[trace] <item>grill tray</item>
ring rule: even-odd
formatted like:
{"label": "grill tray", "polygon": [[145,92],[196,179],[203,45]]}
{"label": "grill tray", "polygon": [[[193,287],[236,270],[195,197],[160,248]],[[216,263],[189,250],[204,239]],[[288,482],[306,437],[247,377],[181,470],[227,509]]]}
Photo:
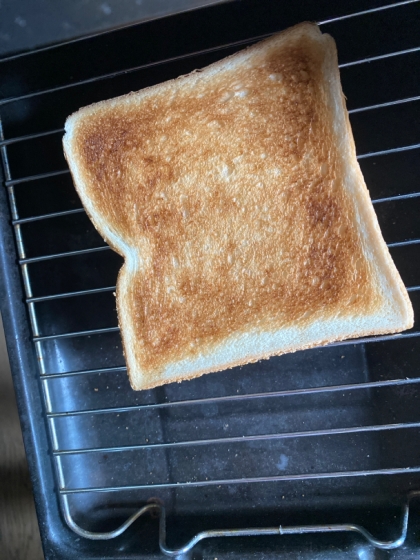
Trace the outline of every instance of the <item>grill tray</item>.
{"label": "grill tray", "polygon": [[[386,241],[410,294],[416,317],[420,315],[420,151],[420,5],[414,1],[391,4],[366,0],[338,3],[330,1],[278,2],[242,0],[219,5],[0,60],[0,140],[5,188],[0,188],[0,301],[46,558],[160,558],[157,520],[147,515],[113,541],[83,540],[66,526],[62,507],[67,505],[73,522],[90,531],[111,531],[143,505],[155,499],[167,507],[168,546],[180,546],[204,529],[357,522],[382,540],[400,536],[401,507],[410,491],[420,489],[420,405],[419,325],[403,334],[362,339],[289,355],[186,382],[137,393],[129,389],[112,293],[122,260],[106,246],[86,216],[75,191],[63,157],[61,143],[64,118],[81,106],[160,82],[214,62],[267,35],[304,20],[316,21],[336,39],[343,83],[360,161]],[[359,536],[341,533],[211,540],[194,549],[193,558],[304,558],[371,557],[373,547]],[[417,558],[420,549],[418,503],[412,502],[407,541],[393,552],[377,551],[375,558]]]}

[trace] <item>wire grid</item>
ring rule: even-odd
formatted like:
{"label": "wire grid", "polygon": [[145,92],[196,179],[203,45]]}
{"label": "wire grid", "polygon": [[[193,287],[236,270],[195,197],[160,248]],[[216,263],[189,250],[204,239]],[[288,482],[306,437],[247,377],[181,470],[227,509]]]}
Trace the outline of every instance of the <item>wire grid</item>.
{"label": "wire grid", "polygon": [[[118,327],[113,327],[74,331],[51,335],[41,335],[36,310],[36,303],[116,290],[114,286],[33,297],[28,265],[37,262],[109,250],[109,246],[104,246],[27,258],[20,225],[33,222],[85,212],[82,208],[23,218],[19,218],[19,211],[14,190],[16,185],[39,179],[53,177],[69,173],[68,169],[19,178],[14,178],[11,173],[8,160],[8,145],[62,133],[62,129],[11,138],[0,137],[0,145],[6,180],[5,185],[8,191],[15,235],[35,348],[38,359],[53,452],[55,460],[59,491],[62,497],[71,494],[103,492],[116,492],[133,489],[179,488],[183,486],[207,486],[275,481],[352,477],[371,475],[410,473],[420,472],[420,466],[326,472],[226,479],[169,482],[165,483],[70,488],[66,484],[61,461],[64,456],[109,452],[116,453],[129,450],[201,446],[222,443],[237,443],[278,439],[302,438],[420,428],[420,421],[380,425],[371,425],[229,437],[200,439],[185,441],[102,447],[92,447],[77,449],[62,449],[54,420],[62,417],[107,414],[113,415],[134,410],[158,410],[228,402],[285,398],[301,395],[362,391],[369,389],[410,386],[420,383],[420,377],[345,384],[276,391],[183,400],[106,408],[79,410],[68,412],[54,411],[50,391],[49,380],[54,379],[91,375],[100,372],[121,372],[125,370],[123,366],[48,374],[45,365],[43,347],[44,341],[74,337],[83,337],[119,331]],[[338,343],[334,345],[362,344],[373,341],[401,339],[419,336],[419,332],[409,332],[403,334],[369,337]],[[341,68],[368,63],[386,58],[397,57],[420,51],[419,47],[358,60],[343,64]],[[420,142],[410,145],[358,155],[359,160],[381,155],[420,149]],[[354,109],[350,113],[368,112],[376,109],[420,100],[418,96]],[[417,0],[411,0],[330,20],[319,22],[320,27],[325,24],[411,3]],[[372,200],[374,204],[419,197],[420,192]],[[420,244],[420,238],[388,244],[389,248]],[[420,286],[414,285],[407,288],[410,292],[419,290]],[[263,37],[255,37],[241,43],[245,45]],[[30,95],[43,95],[43,91]]]}

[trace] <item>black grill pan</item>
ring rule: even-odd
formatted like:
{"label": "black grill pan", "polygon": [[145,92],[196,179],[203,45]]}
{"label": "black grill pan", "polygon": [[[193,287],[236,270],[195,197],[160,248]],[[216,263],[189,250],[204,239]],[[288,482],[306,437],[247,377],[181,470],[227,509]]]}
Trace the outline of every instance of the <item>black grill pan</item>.
{"label": "black grill pan", "polygon": [[[416,1],[389,3],[369,0],[348,2],[243,0],[228,2],[0,60],[1,185],[0,192],[0,303],[46,559],[164,558],[165,549],[182,548],[198,534],[209,530],[185,556],[197,559],[417,558],[420,554],[420,518],[418,513],[420,482],[420,404],[419,323],[403,334],[361,339],[289,355],[149,391],[132,392],[127,379],[113,295],[121,258],[110,250],[88,220],[72,184],[61,146],[65,118],[81,106],[152,85],[214,62],[262,38],[305,20],[315,21],[336,39],[342,80],[360,163],[388,246],[409,292],[417,319],[420,311],[420,3]],[[145,505],[147,512],[113,539],[113,531]],[[159,514],[162,520],[166,510],[166,545],[159,546]]]}

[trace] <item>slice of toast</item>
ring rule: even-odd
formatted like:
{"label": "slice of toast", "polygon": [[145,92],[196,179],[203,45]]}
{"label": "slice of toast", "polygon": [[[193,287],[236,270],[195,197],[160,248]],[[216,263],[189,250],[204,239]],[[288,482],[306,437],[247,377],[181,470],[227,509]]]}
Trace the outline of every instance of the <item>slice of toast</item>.
{"label": "slice of toast", "polygon": [[130,380],[134,389],[145,389],[277,355],[348,338],[401,331],[413,325],[413,308],[383,239],[357,160],[339,77],[335,44],[330,36],[321,33],[316,25],[303,23],[198,72],[134,93],[86,107],[67,118],[64,150],[78,192],[86,210],[101,235],[125,260],[117,283],[117,309]]}

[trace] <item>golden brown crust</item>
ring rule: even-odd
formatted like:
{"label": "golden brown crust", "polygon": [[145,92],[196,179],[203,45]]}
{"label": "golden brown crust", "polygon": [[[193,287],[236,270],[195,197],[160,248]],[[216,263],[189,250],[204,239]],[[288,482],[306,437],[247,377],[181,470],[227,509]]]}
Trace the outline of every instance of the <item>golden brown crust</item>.
{"label": "golden brown crust", "polygon": [[[117,286],[117,304],[120,318],[129,310],[137,343],[132,350],[146,378],[141,388],[157,386],[156,378],[166,365],[207,352],[228,338],[250,330],[274,331],[291,326],[305,326],[320,316],[324,318],[373,313],[383,299],[362,245],[353,203],[343,186],[345,170],[333,122],[323,67],[327,56],[336,56],[333,44],[294,30],[287,31],[296,40],[267,43],[248,63],[225,69],[210,76],[197,74],[191,88],[185,79],[149,93],[136,102],[135,95],[111,106],[105,102],[77,122],[71,144],[85,183],[85,190],[95,208],[118,237],[138,256],[137,269],[121,301]],[[210,370],[199,371],[187,378],[199,376]],[[106,240],[121,252],[110,237]],[[231,367],[245,362],[240,361],[227,365]],[[256,356],[254,361],[270,356]]]}
{"label": "golden brown crust", "polygon": [[[256,356],[246,357],[246,359],[236,360],[223,365],[223,367],[214,367],[198,369],[192,374],[180,375],[171,377],[170,382],[175,382],[179,383],[200,377],[208,373],[216,373],[222,371],[272,358],[272,357],[303,350],[308,350],[313,348],[326,346],[354,338],[353,336],[342,336],[333,339],[329,338],[326,340],[317,341],[309,344],[305,344],[291,349],[287,349],[276,352],[270,352]],[[165,383],[165,380],[153,378],[148,382],[142,383],[141,390],[145,390],[152,389]],[[360,331],[357,337],[368,337],[372,335],[382,335],[389,334],[389,329],[376,329],[373,333],[372,330]],[[134,390],[140,389],[135,383],[133,378],[130,375],[129,379],[131,385]],[[393,329],[393,333],[399,333],[406,330],[407,326],[403,328]]]}

